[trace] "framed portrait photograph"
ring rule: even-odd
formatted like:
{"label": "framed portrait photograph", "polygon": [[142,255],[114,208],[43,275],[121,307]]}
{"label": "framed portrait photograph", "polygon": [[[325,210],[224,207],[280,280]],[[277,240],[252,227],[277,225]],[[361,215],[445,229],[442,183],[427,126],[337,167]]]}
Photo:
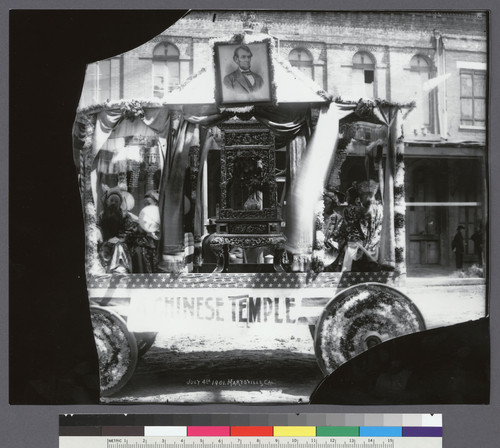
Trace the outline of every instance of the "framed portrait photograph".
{"label": "framed portrait photograph", "polygon": [[273,76],[270,41],[247,43],[225,43],[219,42],[214,44],[216,100],[219,106],[237,106],[275,103],[273,92]]}

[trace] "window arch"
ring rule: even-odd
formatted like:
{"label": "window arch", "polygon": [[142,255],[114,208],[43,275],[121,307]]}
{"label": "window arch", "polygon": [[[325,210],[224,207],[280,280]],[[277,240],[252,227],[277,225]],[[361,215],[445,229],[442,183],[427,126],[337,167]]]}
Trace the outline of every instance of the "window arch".
{"label": "window arch", "polygon": [[430,72],[430,64],[427,58],[421,55],[418,54],[413,56],[410,62],[410,66],[412,72],[413,71],[428,73]]}
{"label": "window arch", "polygon": [[418,119],[418,123],[415,123],[417,127],[429,129],[432,131],[431,120],[431,92],[425,89],[425,84],[430,79],[432,68],[429,59],[422,55],[416,54],[410,59],[410,82],[412,98],[414,98],[416,102],[416,109],[413,113],[415,114],[413,118]]}
{"label": "window arch", "polygon": [[294,48],[289,54],[288,58],[291,65],[299,70],[305,74],[310,78],[313,79],[314,75],[313,68],[313,58],[310,52],[303,48]]}
{"label": "window arch", "polygon": [[362,51],[358,51],[353,57],[352,64],[353,62],[353,67],[359,69],[372,69],[372,71],[375,67],[375,61],[372,55],[371,56],[368,52]]}
{"label": "window arch", "polygon": [[180,84],[180,56],[178,48],[170,43],[165,42],[158,45],[153,49],[153,96],[156,98],[163,98],[165,94]]}
{"label": "window arch", "polygon": [[353,87],[355,96],[359,96],[370,99],[374,99],[376,95],[375,72],[375,59],[368,52],[360,51],[355,53],[352,60],[353,72]]}

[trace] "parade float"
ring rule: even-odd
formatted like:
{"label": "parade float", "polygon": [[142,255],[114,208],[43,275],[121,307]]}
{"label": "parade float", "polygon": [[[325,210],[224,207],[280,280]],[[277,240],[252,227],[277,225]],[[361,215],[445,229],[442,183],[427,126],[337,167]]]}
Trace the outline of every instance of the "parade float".
{"label": "parade float", "polygon": [[[334,98],[276,54],[274,39],[268,35],[243,33],[210,42],[214,61],[160,101],[131,98],[79,108],[74,125],[74,158],[78,173],[86,233],[86,270],[92,322],[99,357],[101,396],[112,396],[130,380],[138,362],[154,342],[157,333],[175,323],[216,332],[223,326],[238,329],[243,338],[245,328],[258,327],[271,336],[275,327],[287,327],[292,335],[298,325],[309,325],[318,365],[325,376],[363,351],[390,339],[427,329],[432,321],[432,302],[415,303],[406,289],[403,119],[415,105],[376,100],[345,101]],[[345,220],[346,209],[359,206],[347,193],[354,188],[359,195],[370,190],[381,213],[375,252],[366,248],[362,240],[332,239],[326,227],[333,212]],[[246,52],[252,59],[251,88],[238,92],[232,62]],[[355,269],[341,259],[354,247],[354,262],[366,255],[370,260],[370,270]],[[361,168],[347,176],[342,167],[355,155]],[[113,205],[119,207],[119,223],[110,218]],[[334,212],[324,210],[327,196],[333,201]],[[121,228],[110,231],[110,223]]]}

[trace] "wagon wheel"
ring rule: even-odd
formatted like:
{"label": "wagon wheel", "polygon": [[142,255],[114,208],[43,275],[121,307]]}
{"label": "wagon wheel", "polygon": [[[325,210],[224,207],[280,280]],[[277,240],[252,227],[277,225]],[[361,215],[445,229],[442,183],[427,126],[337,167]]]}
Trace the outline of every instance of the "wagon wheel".
{"label": "wagon wheel", "polygon": [[100,388],[101,396],[108,396],[113,394],[119,390],[126,384],[133,374],[137,363],[138,355],[138,351],[136,339],[132,333],[128,331],[125,321],[115,312],[99,306],[91,306],[90,308],[92,325],[98,354],[99,364]]}
{"label": "wagon wheel", "polygon": [[154,344],[157,334],[156,332],[142,332],[138,333],[134,333],[134,336],[137,342],[138,357],[142,357],[151,347]]}
{"label": "wagon wheel", "polygon": [[370,348],[384,341],[411,333],[425,330],[425,324],[420,312],[410,299],[396,289],[383,284],[373,283],[364,283],[343,290],[328,303],[322,313],[316,327],[315,340],[315,352],[318,363],[323,373],[328,375],[350,359]]}

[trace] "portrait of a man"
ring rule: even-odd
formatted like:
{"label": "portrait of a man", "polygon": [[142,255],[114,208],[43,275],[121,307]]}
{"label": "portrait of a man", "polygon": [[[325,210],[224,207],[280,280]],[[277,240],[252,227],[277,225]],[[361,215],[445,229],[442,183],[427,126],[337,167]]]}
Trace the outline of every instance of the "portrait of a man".
{"label": "portrait of a man", "polygon": [[233,59],[236,64],[237,64],[238,68],[224,77],[224,85],[228,88],[234,90],[235,92],[248,93],[257,91],[263,87],[264,82],[261,76],[251,70],[251,62],[253,55],[249,47],[245,45],[241,45],[235,48]]}
{"label": "portrait of a man", "polygon": [[241,105],[255,103],[267,103],[272,102],[271,93],[271,87],[272,83],[270,67],[269,47],[267,42],[231,44],[221,43],[215,45],[217,89],[216,96],[219,104],[228,105]]}

